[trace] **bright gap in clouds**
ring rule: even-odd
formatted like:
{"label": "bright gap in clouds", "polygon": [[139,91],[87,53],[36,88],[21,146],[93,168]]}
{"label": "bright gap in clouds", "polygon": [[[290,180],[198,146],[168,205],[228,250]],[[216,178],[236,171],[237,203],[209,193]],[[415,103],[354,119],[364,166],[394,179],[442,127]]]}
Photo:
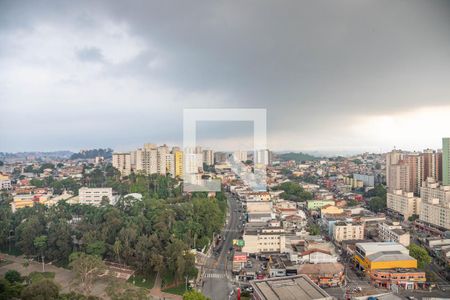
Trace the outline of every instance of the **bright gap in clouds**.
{"label": "bright gap in clouds", "polygon": [[351,130],[355,136],[365,136],[365,140],[368,145],[391,145],[391,148],[379,149],[383,151],[388,151],[395,147],[398,149],[409,150],[423,150],[423,145],[433,149],[440,149],[442,146],[442,137],[446,137],[450,136],[450,129],[449,125],[450,113],[450,106],[444,106],[440,107],[426,107],[407,112],[390,115],[367,116],[359,118],[352,127]]}

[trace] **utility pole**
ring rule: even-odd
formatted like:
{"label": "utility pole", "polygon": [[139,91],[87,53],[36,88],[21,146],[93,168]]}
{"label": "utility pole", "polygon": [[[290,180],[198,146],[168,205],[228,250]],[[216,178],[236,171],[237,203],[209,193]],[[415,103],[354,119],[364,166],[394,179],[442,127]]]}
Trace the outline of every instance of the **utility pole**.
{"label": "utility pole", "polygon": [[42,269],[44,273],[45,271],[45,266],[44,259],[44,255],[40,256],[42,257]]}

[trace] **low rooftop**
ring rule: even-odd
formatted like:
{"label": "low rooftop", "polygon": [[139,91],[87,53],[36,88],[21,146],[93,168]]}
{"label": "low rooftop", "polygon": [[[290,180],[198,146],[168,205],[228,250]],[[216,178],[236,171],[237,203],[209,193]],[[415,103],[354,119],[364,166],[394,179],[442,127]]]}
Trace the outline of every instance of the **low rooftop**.
{"label": "low rooftop", "polygon": [[307,300],[332,300],[332,297],[319,287],[306,276],[307,275],[301,275],[260,280],[251,281],[251,284],[254,289],[254,293],[258,294],[258,299],[265,300],[294,300],[298,299]]}

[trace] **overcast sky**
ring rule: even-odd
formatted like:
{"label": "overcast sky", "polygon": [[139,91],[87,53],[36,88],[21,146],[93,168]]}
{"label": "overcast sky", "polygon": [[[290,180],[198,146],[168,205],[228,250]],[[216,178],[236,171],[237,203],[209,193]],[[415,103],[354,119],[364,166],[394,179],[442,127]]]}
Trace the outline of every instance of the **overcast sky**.
{"label": "overcast sky", "polygon": [[[365,151],[385,151],[394,147],[406,149],[440,148],[442,136],[450,136],[450,1],[424,0],[265,1],[0,1],[0,151],[52,150],[109,147],[119,150],[127,150],[147,142],[181,144],[183,108],[267,108],[268,146],[275,150]],[[230,148],[240,144],[252,133],[251,124],[243,122],[237,125],[211,124],[199,130],[203,142],[216,141]]]}

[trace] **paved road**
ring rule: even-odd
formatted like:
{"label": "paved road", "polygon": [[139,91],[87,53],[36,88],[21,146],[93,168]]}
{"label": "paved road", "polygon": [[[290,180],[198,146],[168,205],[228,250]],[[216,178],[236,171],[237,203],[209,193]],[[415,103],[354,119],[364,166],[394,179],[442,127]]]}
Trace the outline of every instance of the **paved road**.
{"label": "paved road", "polygon": [[238,227],[240,220],[240,214],[238,211],[240,204],[234,198],[229,195],[227,195],[229,207],[229,219],[224,229],[221,234],[223,238],[222,244],[220,248],[220,252],[217,256],[213,254],[207,260],[203,269],[202,286],[202,293],[214,300],[226,300],[230,299],[230,294],[233,290],[233,286],[231,280],[231,263],[228,258],[229,254],[229,248],[232,247],[232,240],[237,239],[240,235]]}

